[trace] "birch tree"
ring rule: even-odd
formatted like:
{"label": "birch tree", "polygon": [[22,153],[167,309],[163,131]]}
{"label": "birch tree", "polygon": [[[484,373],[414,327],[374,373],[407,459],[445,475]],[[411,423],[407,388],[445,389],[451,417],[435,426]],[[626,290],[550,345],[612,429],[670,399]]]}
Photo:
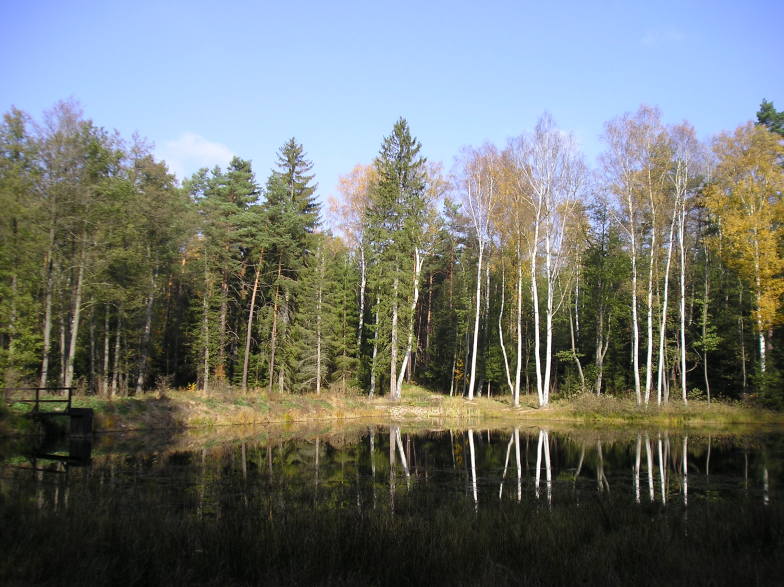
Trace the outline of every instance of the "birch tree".
{"label": "birch tree", "polygon": [[[532,303],[534,316],[534,355],[536,367],[537,393],[540,405],[548,405],[552,379],[554,316],[561,308],[564,298],[557,289],[568,256],[563,248],[566,225],[574,212],[584,176],[584,164],[572,137],[557,129],[551,117],[546,114],[541,117],[532,133],[517,140],[513,148],[519,176],[519,190],[528,201],[533,211],[533,233],[527,243],[530,266]],[[543,256],[543,269],[545,285],[545,314],[544,321],[545,339],[543,360],[540,336],[541,324],[537,263],[539,255]]]}
{"label": "birch tree", "polygon": [[706,190],[705,204],[719,223],[723,245],[718,252],[726,264],[736,270],[751,288],[754,296],[753,318],[756,328],[760,372],[764,374],[767,367],[767,330],[781,321],[781,297],[784,292],[784,258],[781,253],[780,245],[784,234],[782,227],[784,208],[782,197],[784,190],[784,170],[780,164],[784,155],[784,148],[778,136],[763,127],[749,123],[736,129],[733,133],[720,135],[715,141],[713,149],[718,161],[713,182]]}
{"label": "birch tree", "polygon": [[476,363],[478,351],[482,277],[483,261],[486,249],[491,237],[491,221],[497,201],[499,155],[492,146],[487,145],[479,150],[467,150],[464,154],[460,187],[464,195],[464,204],[473,225],[478,248],[474,327],[473,332],[470,380],[468,390],[468,400],[473,400],[476,381]]}
{"label": "birch tree", "polygon": [[[652,387],[654,337],[654,311],[655,267],[659,244],[657,237],[661,231],[661,204],[663,188],[667,170],[668,150],[666,133],[660,121],[659,110],[643,106],[634,115],[627,113],[605,124],[604,140],[607,144],[607,150],[601,157],[607,184],[608,191],[616,197],[621,225],[628,239],[631,263],[632,361],[635,395],[638,404],[647,403]],[[639,360],[640,344],[639,303],[639,275],[645,247],[648,251],[647,265],[648,277],[645,292],[645,304],[647,316],[647,343],[644,393],[641,385]]]}

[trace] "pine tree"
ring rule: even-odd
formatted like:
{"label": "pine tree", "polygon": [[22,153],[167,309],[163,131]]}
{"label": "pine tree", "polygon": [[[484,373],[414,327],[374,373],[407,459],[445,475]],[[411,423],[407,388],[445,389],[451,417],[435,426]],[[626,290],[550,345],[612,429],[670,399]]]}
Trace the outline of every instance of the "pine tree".
{"label": "pine tree", "polygon": [[784,111],[777,111],[774,106],[773,102],[763,99],[760,105],[760,108],[757,113],[757,123],[766,126],[770,131],[784,137]]}
{"label": "pine tree", "polygon": [[235,358],[237,343],[235,322],[240,321],[244,308],[237,298],[236,292],[241,291],[240,283],[249,263],[248,250],[253,236],[248,229],[253,211],[250,206],[255,203],[259,192],[250,163],[235,156],[224,173],[216,166],[209,175],[205,169],[195,175],[187,185],[196,202],[201,216],[201,250],[203,270],[203,282],[199,305],[200,325],[196,330],[200,333],[199,355],[203,365],[201,378],[203,388],[207,388],[211,371],[219,381],[232,377]]}

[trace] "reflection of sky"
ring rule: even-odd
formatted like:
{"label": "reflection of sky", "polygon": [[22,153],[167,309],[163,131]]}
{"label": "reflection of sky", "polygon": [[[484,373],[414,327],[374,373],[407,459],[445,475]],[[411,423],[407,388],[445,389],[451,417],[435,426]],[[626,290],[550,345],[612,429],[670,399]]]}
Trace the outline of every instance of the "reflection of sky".
{"label": "reflection of sky", "polygon": [[689,119],[703,138],[751,119],[763,97],[784,107],[784,79],[779,73],[784,41],[780,32],[784,3],[760,0],[745,2],[508,2],[339,2],[275,3],[238,2],[223,6],[210,2],[48,2],[5,2],[0,5],[0,108],[18,107],[36,116],[59,99],[73,97],[82,102],[88,117],[127,136],[136,131],[157,143],[157,152],[182,173],[225,161],[228,152],[253,160],[262,182],[275,162],[274,153],[291,135],[297,137],[314,163],[322,197],[334,192],[338,175],[346,173],[358,162],[370,162],[398,115],[406,116],[430,159],[443,162],[448,170],[460,145],[499,142],[532,127],[541,112],[548,109],[563,128],[573,131],[591,159],[602,149],[598,137],[606,120],[645,103],[660,106],[668,123]]}

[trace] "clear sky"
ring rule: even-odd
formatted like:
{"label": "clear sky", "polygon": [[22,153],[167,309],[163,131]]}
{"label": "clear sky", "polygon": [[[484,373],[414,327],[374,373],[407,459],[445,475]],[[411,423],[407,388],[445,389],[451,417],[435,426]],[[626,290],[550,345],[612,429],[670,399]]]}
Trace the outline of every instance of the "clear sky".
{"label": "clear sky", "polygon": [[58,100],[74,97],[98,125],[119,130],[127,138],[135,131],[155,143],[155,151],[181,176],[203,166],[226,163],[232,153],[252,160],[260,183],[269,175],[277,148],[294,135],[314,164],[322,198],[334,193],[337,179],[359,162],[370,163],[399,115],[407,118],[427,157],[450,168],[460,146],[499,143],[530,129],[543,111],[548,110],[563,129],[574,132],[591,162],[600,151],[603,122],[645,103],[661,107],[666,122],[690,121],[703,139],[753,118],[763,97],[784,110],[784,0],[599,2],[395,1],[341,1],[259,2],[4,0],[0,5],[0,107],[5,113],[13,104],[37,118]]}

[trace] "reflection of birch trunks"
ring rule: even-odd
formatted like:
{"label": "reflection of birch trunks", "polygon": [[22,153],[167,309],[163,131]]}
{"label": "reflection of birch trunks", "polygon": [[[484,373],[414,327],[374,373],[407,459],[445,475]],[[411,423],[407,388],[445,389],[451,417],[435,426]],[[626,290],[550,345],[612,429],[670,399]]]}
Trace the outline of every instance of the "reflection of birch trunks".
{"label": "reflection of birch trunks", "polygon": [[549,446],[549,432],[544,430],[540,430],[537,452],[536,481],[535,479],[535,491],[537,499],[539,498],[539,490],[541,475],[541,469],[542,453],[544,453],[545,466],[546,472],[546,481],[547,497],[548,503],[551,503],[552,497],[552,473]]}
{"label": "reflection of birch trunks", "polygon": [[517,469],[517,499],[520,503],[522,496],[522,473],[521,462],[520,441],[520,437],[519,428],[515,428],[514,436],[515,442],[516,461]]}
{"label": "reflection of birch trunks", "polygon": [[394,514],[395,474],[396,452],[396,427],[390,427],[389,436],[389,481],[390,503],[391,510]]}
{"label": "reflection of birch trunks", "polygon": [[478,500],[477,479],[476,474],[475,451],[473,431],[471,428],[468,432],[470,456],[471,471],[472,489],[473,499],[475,506],[478,504]]}
{"label": "reflection of birch trunks", "polygon": [[636,503],[640,503],[640,476],[641,454],[641,437],[638,433],[637,437],[636,446],[635,462],[634,469],[634,481],[635,499]]}
{"label": "reflection of birch trunks", "polygon": [[376,494],[375,475],[376,473],[375,458],[374,432],[371,428],[369,436],[370,452],[371,476],[372,502],[372,506],[375,511],[376,508]]}
{"label": "reflection of birch trunks", "polygon": [[506,452],[505,461],[502,477],[499,489],[499,499],[502,499],[504,481],[507,473],[509,458],[511,453],[511,449],[514,442],[514,434],[511,434],[510,437]]}
{"label": "reflection of birch trunks", "polygon": [[573,482],[573,487],[576,495],[576,483],[581,471],[584,462],[585,452],[585,444],[582,442],[581,447],[580,457],[576,468],[574,477]]}
{"label": "reflection of birch trunks", "polygon": [[521,460],[519,434],[519,428],[515,428],[514,432],[510,435],[510,439],[507,448],[504,469],[499,491],[499,499],[502,497],[504,481],[507,473],[508,465],[512,447],[514,445],[515,449],[517,476],[517,501],[520,502],[522,497],[522,482]]}
{"label": "reflection of birch trunks", "polygon": [[646,438],[645,443],[646,447],[647,467],[648,476],[649,494],[649,498],[651,502],[655,502],[655,489],[653,467],[653,457],[650,439],[648,434],[646,432]]}
{"label": "reflection of birch trunks", "polygon": [[597,456],[598,460],[597,469],[597,480],[598,492],[601,493],[606,490],[608,493],[610,490],[609,483],[604,472],[604,462],[601,441],[600,438],[597,442]]}
{"label": "reflection of birch trunks", "polygon": [[683,498],[684,506],[688,505],[688,459],[687,455],[688,451],[688,437],[684,436],[683,442],[682,457],[683,490]]}
{"label": "reflection of birch trunks", "polygon": [[666,503],[665,488],[665,473],[663,453],[663,446],[661,436],[659,435],[657,440],[658,446],[658,452],[659,468],[660,478],[661,500],[663,504]]}
{"label": "reflection of birch trunks", "polygon": [[407,461],[402,442],[401,433],[399,427],[395,427],[395,442],[399,450],[401,462],[407,479],[407,485],[410,479],[410,474]]}

